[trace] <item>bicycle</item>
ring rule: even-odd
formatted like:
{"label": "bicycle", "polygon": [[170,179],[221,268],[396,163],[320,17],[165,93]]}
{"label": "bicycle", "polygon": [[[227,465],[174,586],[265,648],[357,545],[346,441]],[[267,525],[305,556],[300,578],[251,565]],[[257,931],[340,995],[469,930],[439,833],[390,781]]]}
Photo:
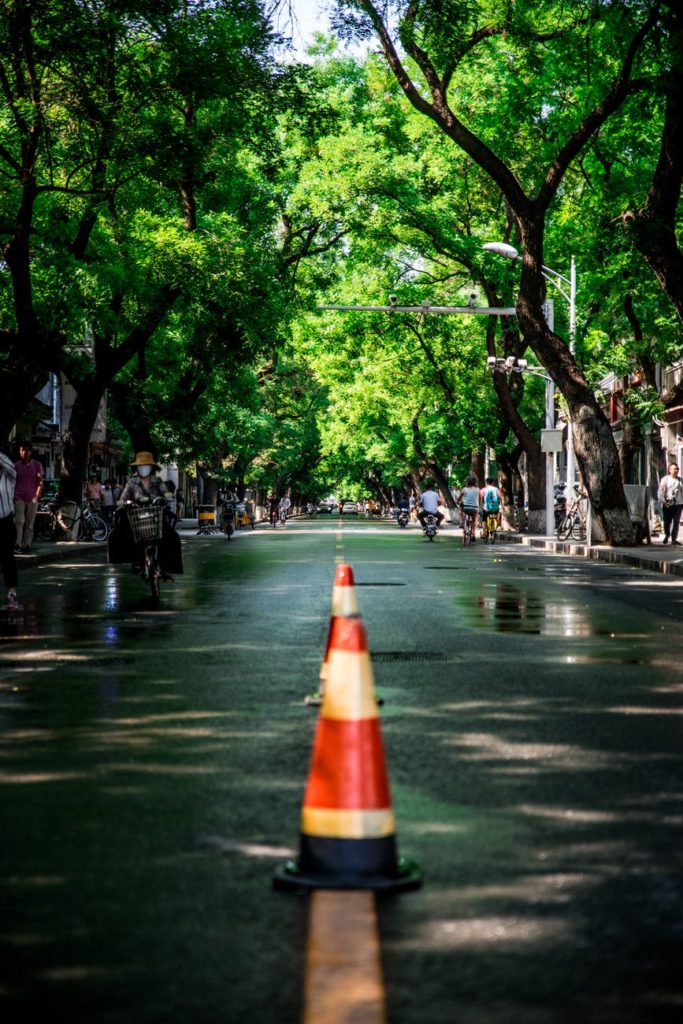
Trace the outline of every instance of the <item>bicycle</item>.
{"label": "bicycle", "polygon": [[498,516],[497,512],[491,510],[487,510],[484,516],[484,520],[482,526],[482,540],[485,542],[495,543],[498,527]]}
{"label": "bicycle", "polygon": [[159,557],[159,543],[162,539],[165,508],[164,500],[159,498],[150,505],[141,506],[132,504],[125,507],[134,543],[140,546],[143,561],[140,572],[141,578],[150,584],[152,602],[155,606],[160,601],[160,581],[163,577]]}
{"label": "bicycle", "polygon": [[235,529],[235,510],[233,502],[224,502],[221,508],[221,528],[223,532],[227,537],[229,542]]}
{"label": "bicycle", "polygon": [[584,540],[586,536],[586,527],[587,517],[583,503],[588,496],[575,485],[575,496],[567,506],[566,514],[557,528],[557,535],[559,540],[565,540],[571,538],[578,540]]}
{"label": "bicycle", "polygon": [[475,542],[475,532],[474,525],[475,513],[466,510],[462,510],[463,519],[463,523],[462,527],[463,531],[463,545],[466,546]]}
{"label": "bicycle", "polygon": [[513,504],[510,511],[510,521],[513,529],[517,532],[525,532],[527,528],[527,514],[517,495],[513,497]]}
{"label": "bicycle", "polygon": [[73,501],[67,501],[60,505],[49,503],[40,507],[36,532],[39,537],[50,540],[56,539],[60,532],[69,533],[73,536],[75,531],[77,540],[101,542],[105,540],[109,533],[109,527],[105,520],[93,512],[89,505],[81,505]]}

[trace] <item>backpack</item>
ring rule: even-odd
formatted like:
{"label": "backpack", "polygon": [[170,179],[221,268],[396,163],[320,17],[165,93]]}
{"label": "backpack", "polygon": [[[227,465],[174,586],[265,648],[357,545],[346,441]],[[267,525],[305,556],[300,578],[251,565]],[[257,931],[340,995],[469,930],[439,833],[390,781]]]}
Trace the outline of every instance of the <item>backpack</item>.
{"label": "backpack", "polygon": [[497,512],[500,507],[500,500],[497,491],[493,488],[490,487],[486,489],[484,497],[484,504],[487,511]]}

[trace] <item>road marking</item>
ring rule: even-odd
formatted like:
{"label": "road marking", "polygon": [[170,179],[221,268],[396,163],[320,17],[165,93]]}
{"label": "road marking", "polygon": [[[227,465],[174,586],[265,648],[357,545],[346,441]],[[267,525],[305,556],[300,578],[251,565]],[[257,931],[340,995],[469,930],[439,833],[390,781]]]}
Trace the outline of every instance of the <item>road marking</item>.
{"label": "road marking", "polygon": [[385,1024],[385,996],[380,960],[380,950],[374,893],[369,891],[333,891],[315,890],[310,897],[308,940],[303,1024]]}

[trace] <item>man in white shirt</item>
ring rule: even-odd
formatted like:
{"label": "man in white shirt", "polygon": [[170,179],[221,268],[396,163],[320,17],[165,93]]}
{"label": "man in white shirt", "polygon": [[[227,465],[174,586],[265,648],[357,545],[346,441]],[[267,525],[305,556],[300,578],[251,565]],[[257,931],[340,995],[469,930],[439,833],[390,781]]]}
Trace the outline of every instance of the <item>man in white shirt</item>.
{"label": "man in white shirt", "polygon": [[437,525],[439,527],[445,516],[439,510],[439,498],[438,494],[433,488],[433,481],[429,480],[425,482],[425,488],[420,497],[421,511],[417,514],[423,528],[425,527],[425,518],[427,514],[434,514],[437,518]]}

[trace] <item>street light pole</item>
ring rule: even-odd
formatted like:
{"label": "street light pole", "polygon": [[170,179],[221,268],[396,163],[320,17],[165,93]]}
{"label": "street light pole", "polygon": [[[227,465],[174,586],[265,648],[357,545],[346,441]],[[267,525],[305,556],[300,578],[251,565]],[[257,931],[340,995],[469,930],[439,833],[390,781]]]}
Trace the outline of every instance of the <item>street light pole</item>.
{"label": "street light pole", "polygon": [[[569,344],[570,352],[574,355],[575,348],[576,326],[576,268],[575,259],[572,254],[571,259],[570,279],[543,264],[541,269],[544,278],[557,289],[569,305]],[[573,491],[575,472],[575,464],[572,421],[569,413],[567,424],[566,471],[567,484],[570,495]],[[491,242],[483,245],[483,249],[504,256],[509,259],[519,260],[523,259],[515,247],[507,243]],[[554,331],[554,326],[546,318],[549,328]],[[564,285],[569,287],[569,294],[565,289]]]}
{"label": "street light pole", "polygon": [[[573,254],[571,258],[569,301],[569,343],[570,351],[573,356],[575,349],[576,323],[576,270],[575,259]],[[567,426],[567,457],[566,466],[567,492],[570,497],[573,493],[575,473],[575,464],[572,420],[569,414]]]}

